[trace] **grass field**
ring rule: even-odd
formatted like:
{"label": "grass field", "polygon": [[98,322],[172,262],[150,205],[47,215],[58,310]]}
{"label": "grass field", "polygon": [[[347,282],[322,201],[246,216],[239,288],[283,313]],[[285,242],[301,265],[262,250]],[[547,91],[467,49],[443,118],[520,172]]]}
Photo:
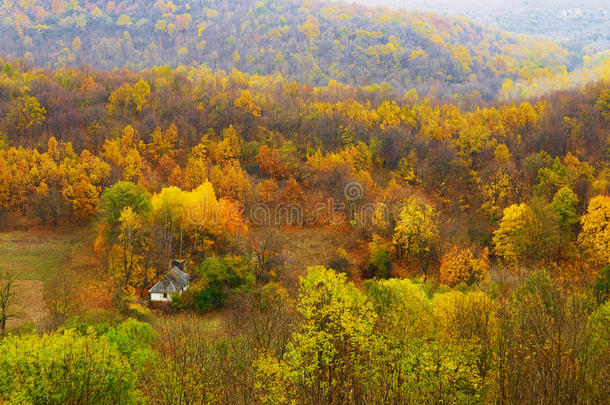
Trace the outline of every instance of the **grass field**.
{"label": "grass field", "polygon": [[0,269],[10,271],[16,281],[11,313],[15,316],[8,321],[9,328],[15,328],[30,323],[42,330],[49,321],[50,314],[45,301],[45,293],[52,289],[54,284],[60,280],[67,280],[79,308],[88,307],[105,306],[100,302],[99,292],[105,292],[107,283],[102,276],[98,261],[92,249],[93,236],[90,227],[62,227],[55,229],[51,228],[26,230],[12,230],[0,232]]}
{"label": "grass field", "polygon": [[64,230],[9,231],[0,233],[0,260],[1,266],[12,272],[17,279],[38,280],[46,283],[73,270],[73,262],[79,251],[85,250],[85,245],[90,243],[91,237],[87,234],[91,231],[87,228],[72,228]]}

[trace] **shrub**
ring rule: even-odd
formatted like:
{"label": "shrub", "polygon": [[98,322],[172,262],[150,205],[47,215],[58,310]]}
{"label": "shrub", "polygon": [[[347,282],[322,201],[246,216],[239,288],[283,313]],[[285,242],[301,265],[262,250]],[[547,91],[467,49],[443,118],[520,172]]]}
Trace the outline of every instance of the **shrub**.
{"label": "shrub", "polygon": [[28,335],[19,337],[11,336],[0,342],[0,397],[11,403],[64,403],[130,404],[138,402],[135,374],[126,358],[122,356],[118,349],[104,337],[97,337],[93,331],[83,336],[74,330],[66,330],[59,333],[46,334],[42,336]]}
{"label": "shrub", "polygon": [[199,311],[204,312],[216,307],[224,305],[230,296],[232,291],[239,288],[245,288],[251,286],[255,283],[255,277],[251,260],[245,257],[233,256],[227,256],[222,258],[216,257],[209,257],[202,264],[197,267],[197,272],[201,278],[193,287],[193,302],[195,306]]}
{"label": "shrub", "polygon": [[371,254],[368,269],[366,276],[369,278],[373,277],[381,279],[386,279],[390,277],[390,268],[391,264],[390,259],[390,247],[378,236],[374,234],[373,239],[369,246]]}
{"label": "shrub", "polygon": [[600,271],[596,279],[592,285],[593,294],[599,304],[603,303],[609,299],[610,295],[610,265],[605,265]]}
{"label": "shrub", "polygon": [[333,269],[339,272],[347,274],[349,276],[351,275],[349,270],[350,270],[351,265],[347,257],[347,253],[343,248],[338,248],[335,257],[330,260],[328,267]]}

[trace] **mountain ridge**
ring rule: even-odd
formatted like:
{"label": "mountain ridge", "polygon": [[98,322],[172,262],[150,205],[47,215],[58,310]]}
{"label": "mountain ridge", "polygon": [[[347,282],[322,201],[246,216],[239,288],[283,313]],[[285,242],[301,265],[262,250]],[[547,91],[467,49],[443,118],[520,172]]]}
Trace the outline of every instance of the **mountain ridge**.
{"label": "mountain ridge", "polygon": [[49,68],[85,64],[104,70],[123,68],[139,70],[158,65],[204,64],[214,70],[239,70],[252,74],[281,74],[290,79],[314,86],[327,84],[331,80],[357,86],[387,83],[400,93],[415,88],[421,92],[444,91],[446,96],[479,92],[487,99],[494,98],[505,81],[530,81],[565,73],[579,67],[582,56],[570,52],[556,43],[510,33],[460,17],[446,17],[427,12],[382,9],[334,2],[285,1],[265,0],[212,1],[208,0],[167,2],[134,0],[121,2],[44,0],[38,3],[24,2],[0,9],[0,33],[5,39],[0,46],[0,53],[10,58],[23,57],[35,66]]}

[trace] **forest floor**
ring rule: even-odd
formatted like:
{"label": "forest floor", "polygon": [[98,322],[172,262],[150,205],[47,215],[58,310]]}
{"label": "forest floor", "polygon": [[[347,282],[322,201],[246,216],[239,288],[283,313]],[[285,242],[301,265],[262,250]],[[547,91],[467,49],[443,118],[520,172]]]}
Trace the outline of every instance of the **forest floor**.
{"label": "forest floor", "polygon": [[15,285],[10,312],[14,316],[8,320],[8,328],[34,327],[39,330],[45,330],[51,321],[51,315],[46,301],[48,294],[53,294],[60,283],[67,286],[66,290],[76,302],[79,307],[95,308],[109,305],[108,299],[103,296],[108,294],[99,294],[107,289],[107,283],[102,277],[98,261],[92,249],[93,236],[90,227],[67,226],[56,228],[32,228],[26,231],[19,228],[0,232],[0,269],[11,271],[15,280]]}

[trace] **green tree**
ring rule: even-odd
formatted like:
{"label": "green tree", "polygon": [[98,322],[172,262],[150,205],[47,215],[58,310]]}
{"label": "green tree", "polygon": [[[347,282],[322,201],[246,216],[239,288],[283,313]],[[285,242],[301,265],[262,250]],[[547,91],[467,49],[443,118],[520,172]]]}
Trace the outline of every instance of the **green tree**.
{"label": "green tree", "polygon": [[378,316],[377,323],[382,333],[387,335],[389,339],[394,339],[396,344],[401,344],[414,339],[423,339],[431,336],[433,329],[430,302],[422,284],[406,279],[390,279],[386,280],[367,281],[364,285],[364,290],[371,301]]}
{"label": "green tree", "polygon": [[551,206],[556,215],[558,216],[559,222],[564,232],[571,232],[572,227],[578,222],[577,205],[579,201],[575,193],[568,187],[565,186],[560,189],[557,192],[554,196]]}
{"label": "green tree", "polygon": [[[258,365],[259,375],[263,378],[259,388],[260,392],[277,400],[282,397],[300,403],[350,403],[363,401],[372,354],[372,334],[376,316],[372,306],[358,288],[346,280],[346,276],[320,266],[308,268],[308,274],[300,280],[300,290],[297,308],[302,320],[284,356],[285,362],[278,363],[275,359],[268,357],[263,358]],[[284,385],[274,385],[283,380]]]}
{"label": "green tree", "polygon": [[381,238],[374,234],[373,241],[369,244],[369,248],[371,255],[369,262],[368,276],[382,279],[390,277],[391,266],[390,257],[390,247]]}
{"label": "green tree", "polygon": [[139,402],[135,374],[126,358],[104,337],[98,337],[90,331],[84,336],[73,330],[41,335],[9,336],[0,342],[0,397],[10,403],[115,404],[134,404]]}
{"label": "green tree", "polygon": [[103,191],[98,210],[98,216],[101,224],[105,226],[106,235],[111,238],[118,236],[120,229],[120,218],[123,211],[126,207],[130,207],[135,215],[146,216],[151,212],[150,194],[140,187],[131,182],[120,181]]}
{"label": "green tree", "polygon": [[200,279],[195,285],[191,287],[194,305],[199,311],[204,312],[217,307],[224,305],[227,301],[232,291],[239,288],[246,288],[254,285],[255,279],[251,261],[244,257],[232,256],[227,256],[222,258],[215,256],[206,258],[202,264],[197,267],[196,272],[200,275]]}
{"label": "green tree", "polygon": [[593,294],[599,304],[606,302],[610,297],[610,264],[603,267],[600,271],[595,280],[591,286]]}

